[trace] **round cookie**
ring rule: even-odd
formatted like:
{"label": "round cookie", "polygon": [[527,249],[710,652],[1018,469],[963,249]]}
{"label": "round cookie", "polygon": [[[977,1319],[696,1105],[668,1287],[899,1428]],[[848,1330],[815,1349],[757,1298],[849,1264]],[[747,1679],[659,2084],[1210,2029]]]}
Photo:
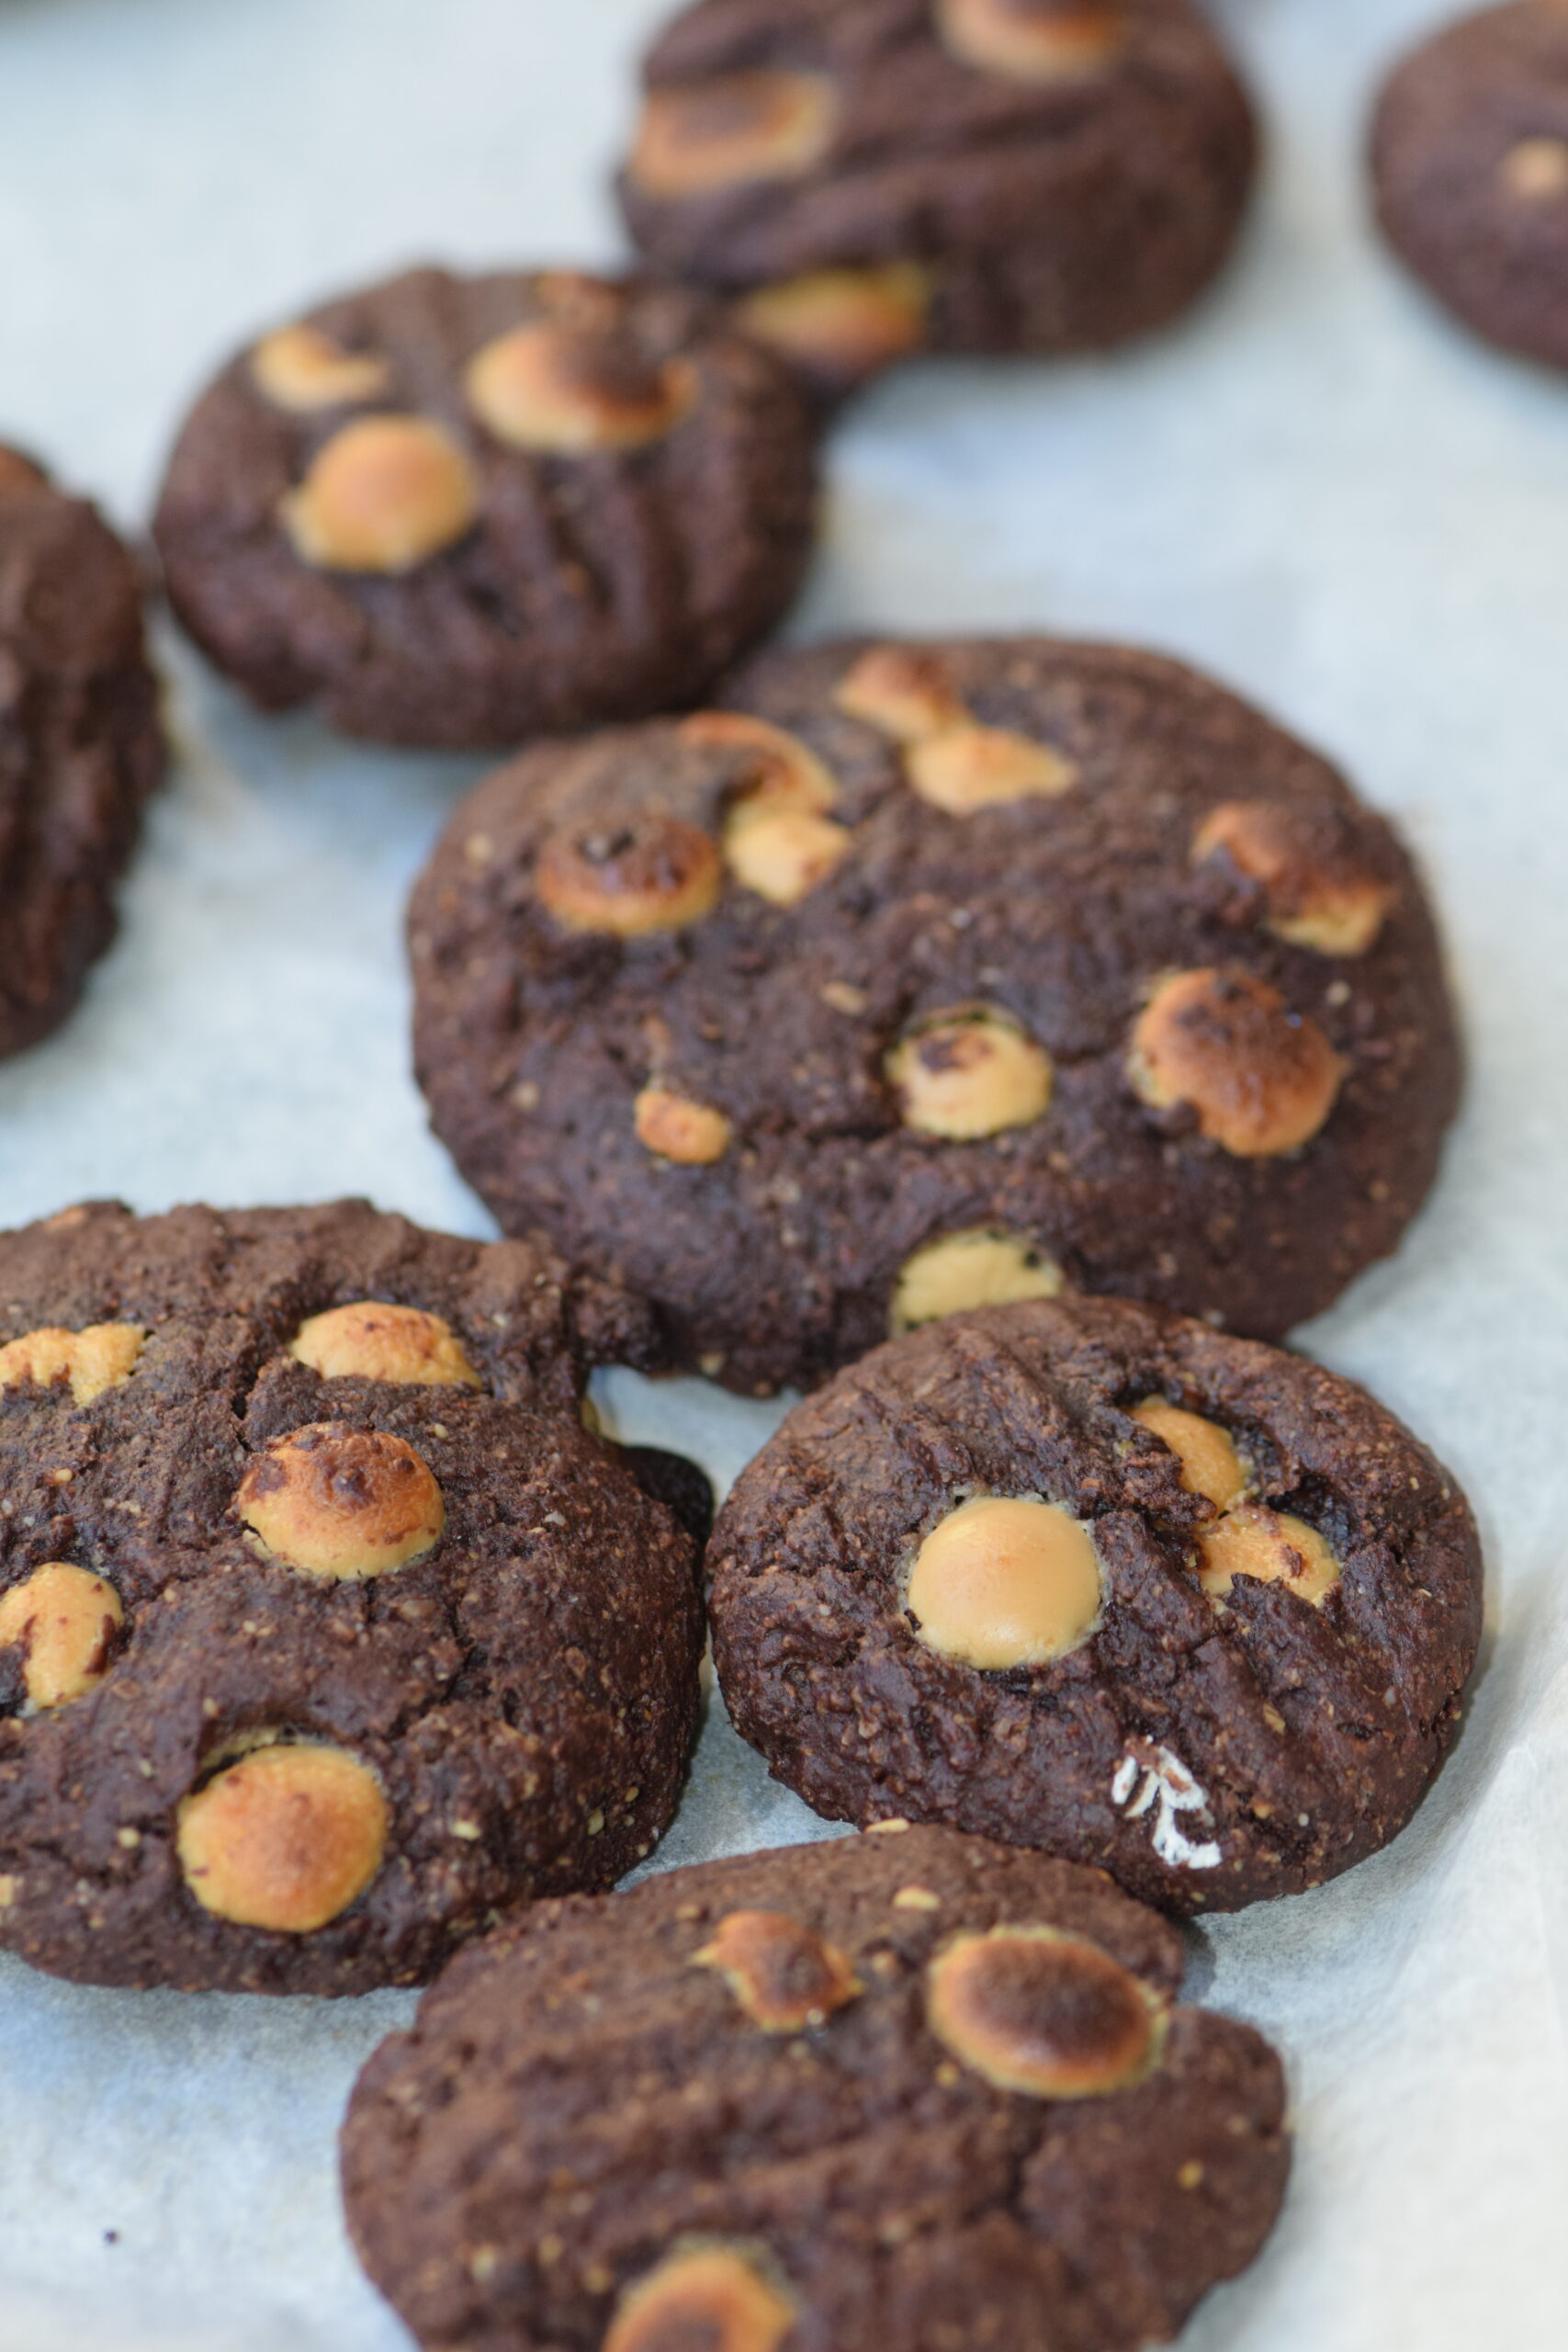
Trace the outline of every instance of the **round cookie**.
{"label": "round cookie", "polygon": [[709,1546],[715,1662],[735,1726],[819,1814],[863,1823],[901,1815],[1032,1846],[1107,1869],[1132,1893],[1175,1913],[1218,1912],[1320,1884],[1385,1844],[1407,1821],[1453,1742],[1480,1636],[1483,1587],[1478,1541],[1466,1501],[1430,1453],[1361,1389],[1303,1361],[1132,1303],[1078,1298],[957,1316],[878,1350],[795,1411],[738,1481]]}
{"label": "round cookie", "polygon": [[140,575],[132,557],[88,503],[62,494],[33,461],[0,445],[0,1057],[17,1052],[55,1029],[73,1009],[88,968],[110,943],[115,928],[113,891],[134,846],[144,804],[162,776],[165,759],[157,683],[144,652]]}
{"label": "round cookie", "polygon": [[1166,323],[1196,298],[1227,256],[1249,193],[1258,143],[1249,102],[1224,50],[1189,0],[701,0],[672,21],[646,60],[644,113],[618,187],[632,235],[653,264],[740,297],[739,322],[833,395],[912,351],[1055,352],[1105,346]]}
{"label": "round cookie", "polygon": [[694,1540],[584,1419],[583,1385],[596,1360],[649,1361],[651,1336],[643,1312],[604,1285],[577,1282],[538,1244],[481,1245],[433,1234],[352,1201],[322,1208],[224,1214],[194,1207],[143,1220],[109,1203],[76,1207],[0,1243],[0,1945],[56,1973],[90,1983],[338,1995],[426,1979],[456,1946],[521,1898],[609,1883],[649,1852],[673,1813],[694,1729],[702,1632]]}
{"label": "round cookie", "polygon": [[815,475],[812,427],[788,371],[729,330],[718,307],[691,291],[554,272],[459,277],[427,267],[322,306],[241,352],[197,402],[175,447],[154,523],[172,605],[191,635],[265,707],[313,702],[344,731],[398,743],[503,748],[536,733],[645,714],[688,702],[783,615],[800,583],[813,544]]}
{"label": "round cookie", "polygon": [[956,2352],[967,2345],[1119,2352],[1168,2340],[1206,2290],[1253,2259],[1279,2211],[1289,2165],[1280,2062],[1253,2030],[1177,2001],[1184,1963],[1179,1935],[1089,1871],[950,1833],[899,1825],[897,1831],[679,1869],[611,1897],[540,1905],[464,1954],[423,2003],[413,2030],[387,2041],[360,2076],[344,2132],[343,2165],[349,2224],[365,2266],[423,2344],[446,2352],[709,2346],[733,2352]]}
{"label": "round cookie", "polygon": [[1524,356],[1568,369],[1568,12],[1560,0],[1516,0],[1448,26],[1399,65],[1382,91],[1372,133],[1372,169],[1380,223],[1401,256],[1450,310],[1484,339]]}
{"label": "round cookie", "polygon": [[925,647],[844,644],[766,655],[733,685],[729,710],[528,752],[460,805],[412,904],[418,1067],[438,1132],[507,1230],[546,1229],[570,1259],[618,1275],[658,1305],[675,1357],[744,1390],[816,1380],[899,1329],[943,1311],[1075,1286],[1142,1295],[1269,1338],[1328,1305],[1358,1271],[1393,1248],[1429,1185],[1456,1094],[1459,1057],[1432,916],[1399,841],[1325,763],[1234,697],[1170,662],[1119,649],[1022,639]]}

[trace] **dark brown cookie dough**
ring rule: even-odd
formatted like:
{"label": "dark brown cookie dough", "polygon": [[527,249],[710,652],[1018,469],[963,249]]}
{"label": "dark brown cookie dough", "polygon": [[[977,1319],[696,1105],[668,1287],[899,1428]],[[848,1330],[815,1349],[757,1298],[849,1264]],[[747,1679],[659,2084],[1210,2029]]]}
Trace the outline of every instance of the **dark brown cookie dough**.
{"label": "dark brown cookie dough", "polygon": [[162,776],[165,756],[157,684],[144,651],[140,581],[133,559],[88,503],[63,495],[30,459],[0,444],[0,1057],[22,1050],[58,1026],[73,1008],[88,969],[114,936],[113,890],[134,846],[144,803]]}
{"label": "dark brown cookie dough", "polygon": [[193,1207],[147,1220],[97,1203],[0,1239],[0,1945],[54,1973],[91,1983],[339,1994],[426,1979],[456,1946],[521,1898],[610,1883],[651,1849],[673,1812],[694,1727],[702,1623],[692,1539],[583,1420],[582,1385],[596,1361],[648,1362],[651,1337],[643,1312],[604,1285],[578,1282],[539,1244],[477,1245],[345,1202],[324,1208],[222,1214]]}
{"label": "dark brown cookie dough", "polygon": [[633,237],[655,264],[742,297],[740,322],[834,393],[916,349],[1055,352],[1104,346],[1165,323],[1194,300],[1226,258],[1251,186],[1257,141],[1248,100],[1213,33],[1188,0],[700,0],[672,22],[647,59],[645,112],[619,189]]}
{"label": "dark brown cookie dough", "polygon": [[1450,309],[1483,337],[1513,351],[1568,369],[1568,12],[1558,0],[1517,0],[1450,25],[1403,62],[1382,93],[1373,131],[1372,167],[1381,225],[1404,259]]}
{"label": "dark brown cookie dough", "polygon": [[414,2030],[387,2041],[361,2075],[344,2133],[343,2163],[350,2227],[369,2273],[425,2345],[456,2352],[648,2352],[697,2345],[740,2352],[960,2352],[976,2346],[1113,2352],[1168,2340],[1211,2285],[1245,2268],[1273,2225],[1289,2167],[1280,2062],[1253,2030],[1176,2001],[1183,1969],[1179,1938],[1094,1872],[942,1830],[903,1829],[675,1871],[608,1898],[543,1905],[462,1956],[423,2004]]}
{"label": "dark brown cookie dough", "polygon": [[811,549],[815,506],[813,436],[799,393],[784,368],[729,330],[716,304],[689,291],[552,272],[461,278],[427,267],[325,305],[239,354],[197,403],[175,448],[154,525],[174,609],[211,658],[268,708],[313,701],[344,731],[400,743],[507,748],[534,733],[643,715],[689,701],[779,618],[796,592]]}
{"label": "dark brown cookie dough", "polygon": [[1325,1882],[1387,1842],[1414,1811],[1454,1737],[1480,1635],[1483,1591],[1479,1544],[1465,1500],[1431,1454],[1361,1389],[1303,1361],[1137,1305],[1082,1299],[987,1310],[950,1319],[874,1352],[795,1411],[738,1481],[710,1545],[715,1658],[732,1720],[781,1778],[823,1815],[861,1823],[902,1815],[1031,1845],[1108,1869],[1134,1894],[1177,1913],[1227,1910]]}
{"label": "dark brown cookie dough", "polygon": [[1145,1296],[1270,1338],[1330,1303],[1357,1272],[1393,1248],[1429,1185],[1457,1090],[1458,1051],[1430,911],[1405,851],[1325,763],[1222,689],[1168,661],[1116,649],[1023,639],[919,649],[836,645],[763,657],[733,687],[732,711],[534,750],[482,784],[457,810],[412,905],[418,1067],[438,1132],[507,1230],[546,1229],[571,1259],[616,1274],[658,1305],[675,1356],[743,1389],[817,1380],[905,1323],[1067,1284]]}

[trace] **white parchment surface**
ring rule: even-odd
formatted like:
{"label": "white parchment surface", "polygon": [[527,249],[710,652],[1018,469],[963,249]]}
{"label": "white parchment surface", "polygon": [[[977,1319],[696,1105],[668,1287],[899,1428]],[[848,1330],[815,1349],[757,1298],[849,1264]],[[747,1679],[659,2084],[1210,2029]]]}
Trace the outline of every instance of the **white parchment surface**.
{"label": "white parchment surface", "polygon": [[[1238,266],[1200,316],[1156,344],[1102,363],[911,368],[863,403],[832,447],[828,540],[800,627],[1049,628],[1143,640],[1203,662],[1336,754],[1414,836],[1444,900],[1474,1060],[1467,1106],[1437,1199],[1404,1252],[1303,1339],[1333,1365],[1366,1379],[1447,1457],[1477,1501],[1491,1559],[1488,1650],[1460,1750],[1417,1822],[1390,1852],[1317,1894],[1213,1924],[1193,1937],[1198,1989],[1268,2030],[1288,2054],[1300,2141],[1287,2216],[1258,2267],[1198,2315],[1193,2352],[1559,2352],[1568,2341],[1568,387],[1468,345],[1397,274],[1367,235],[1357,162],[1366,106],[1381,65],[1450,0],[1230,0],[1224,14],[1262,88],[1273,129],[1267,187]],[[0,424],[140,526],[180,405],[231,345],[308,299],[415,257],[595,261],[620,251],[602,178],[626,118],[628,62],[658,0],[0,0]],[[123,936],[65,1034],[0,1072],[0,1224],[107,1193],[150,1211],[192,1196],[236,1205],[360,1192],[435,1224],[488,1230],[427,1132],[407,1067],[403,893],[471,763],[345,749],[308,720],[261,723],[170,640],[180,762],[126,895]],[[337,2219],[333,2135],[355,2066],[412,2003],[391,1996],[341,2005],[83,1992],[0,1962],[0,2352],[395,2352],[407,2339],[355,2272]],[[715,1708],[665,1862],[812,1833],[816,1824],[729,1735]],[[621,1432],[660,1436],[731,1476],[777,1417],[684,1383],[660,1390],[613,1375],[607,1394]]]}

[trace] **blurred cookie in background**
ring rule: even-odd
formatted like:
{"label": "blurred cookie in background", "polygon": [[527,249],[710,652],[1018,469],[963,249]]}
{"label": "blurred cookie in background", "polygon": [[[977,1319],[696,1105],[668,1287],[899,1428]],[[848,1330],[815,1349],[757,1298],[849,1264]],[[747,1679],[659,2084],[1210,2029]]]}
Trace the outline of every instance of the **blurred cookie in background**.
{"label": "blurred cookie in background", "polygon": [[1515,353],[1568,369],[1568,10],[1557,0],[1516,0],[1448,26],[1403,62],[1382,90],[1372,131],[1371,164],[1379,219],[1395,250],[1443,303],[1479,335]]}
{"label": "blurred cookie in background", "polygon": [[628,227],[650,263],[739,298],[739,322],[796,365],[819,393],[837,396],[916,350],[1053,353],[1103,347],[1165,324],[1195,300],[1228,255],[1250,190],[1258,143],[1249,100],[1213,29],[1186,0],[699,0],[658,38],[646,59],[643,112],[618,185]]}
{"label": "blurred cookie in background", "polygon": [[509,749],[532,735],[649,713],[689,702],[783,616],[799,588],[814,542],[816,492],[813,426],[790,372],[729,328],[721,306],[682,288],[615,283],[563,271],[460,277],[425,267],[330,303],[274,329],[233,359],[192,411],[172,455],[153,526],[175,612],[210,658],[268,709],[312,703],[344,732],[408,745]]}
{"label": "blurred cookie in background", "polygon": [[158,682],[145,656],[140,574],[134,559],[89,503],[58,490],[42,468],[16,449],[0,444],[0,1056],[17,1053],[55,1029],[75,1006],[88,969],[115,935],[114,890],[135,844],[144,805],[163,775],[166,757]]}

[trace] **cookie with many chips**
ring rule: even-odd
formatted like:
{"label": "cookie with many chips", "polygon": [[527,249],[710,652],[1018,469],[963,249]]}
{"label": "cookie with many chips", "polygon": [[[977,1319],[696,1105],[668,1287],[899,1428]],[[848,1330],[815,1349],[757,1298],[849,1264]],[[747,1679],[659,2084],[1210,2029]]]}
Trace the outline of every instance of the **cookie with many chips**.
{"label": "cookie with many chips", "polygon": [[1483,1591],[1479,1541],[1464,1498],[1434,1457],[1363,1390],[1306,1361],[1130,1303],[1080,1298],[966,1313],[883,1347],[795,1410],[738,1480],[709,1546],[715,1657],[731,1719],[780,1777],[822,1814],[860,1823],[902,1815],[1050,1850],[1110,1871],[1131,1893],[1176,1913],[1218,1912],[1320,1884],[1382,1846],[1406,1823],[1450,1748],[1480,1637]]}
{"label": "cookie with many chips", "polygon": [[814,433],[786,369],[729,330],[717,305],[689,290],[542,271],[462,277],[427,267],[335,300],[271,331],[229,363],[181,429],[157,509],[155,531],[175,611],[210,657],[269,709],[312,702],[344,731],[400,743],[509,748],[530,735],[679,707],[768,630],[793,600],[810,554],[815,521]]}
{"label": "cookie with many chips", "polygon": [[423,2003],[414,2030],[385,2043],[360,2077],[344,2130],[342,2158],[350,2228],[367,2269],[424,2345],[450,2352],[722,2347],[724,2352],[954,2352],[977,2345],[1117,2352],[1168,2340],[1211,2285],[1245,2268],[1274,2222],[1289,2170],[1280,2064],[1255,2030],[1178,2001],[1184,1961],[1178,1935],[1094,1872],[938,1829],[888,1833],[728,1860],[660,1875],[620,1895],[544,1904],[462,1956]]}
{"label": "cookie with many chips", "polygon": [[575,1281],[542,1246],[451,1239],[355,1204],[229,1214],[191,1207],[147,1220],[102,1203],[0,1238],[0,1944],[53,1973],[90,1983],[342,1994],[426,1979],[459,1941],[532,1895],[607,1885],[650,1849],[673,1811],[695,1725],[702,1632],[694,1539],[584,1419],[583,1385],[594,1362],[649,1359],[647,1317],[606,1285]]}
{"label": "cookie with many chips", "polygon": [[28,457],[0,445],[0,1057],[21,1050],[54,1030],[73,1009],[88,970],[115,933],[114,889],[134,847],[144,805],[163,775],[165,758],[157,682],[145,656],[140,576],[132,556],[87,502],[64,494]]}
{"label": "cookie with many chips", "polygon": [[657,1304],[674,1358],[745,1390],[813,1382],[889,1335],[948,1310],[1075,1286],[1145,1296],[1269,1338],[1329,1305],[1359,1270],[1393,1250],[1429,1186],[1458,1086],[1458,1047],[1431,912],[1400,841],[1325,762],[1220,687],[1170,662],[1121,649],[1025,639],[912,646],[858,642],[767,654],[732,684],[723,710],[530,750],[459,806],[412,903],[418,1068],[438,1133],[507,1230],[545,1229],[570,1259],[615,1274]]}
{"label": "cookie with many chips", "polygon": [[1248,99],[1214,33],[1189,0],[701,0],[672,20],[646,59],[644,111],[619,186],[628,226],[651,262],[739,297],[739,322],[831,395],[915,350],[1053,352],[1104,346],[1166,323],[1196,299],[1229,254],[1252,180],[1257,140]]}

